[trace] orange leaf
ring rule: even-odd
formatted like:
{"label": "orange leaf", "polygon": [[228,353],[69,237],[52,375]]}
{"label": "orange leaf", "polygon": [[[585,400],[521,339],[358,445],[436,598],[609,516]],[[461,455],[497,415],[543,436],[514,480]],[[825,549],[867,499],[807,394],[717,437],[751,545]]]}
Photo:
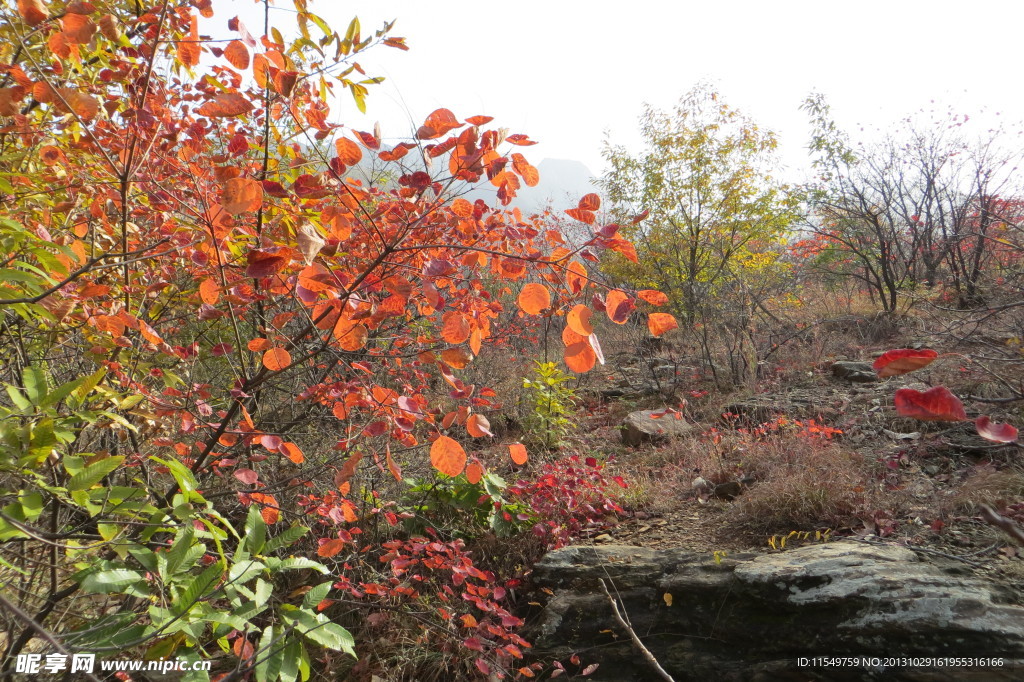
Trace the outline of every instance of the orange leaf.
{"label": "orange leaf", "polygon": [[237,116],[248,113],[254,109],[253,104],[241,94],[234,92],[220,93],[213,99],[202,105],[198,110],[199,115],[213,118],[218,117],[230,117]]}
{"label": "orange leaf", "polygon": [[287,456],[289,460],[296,464],[302,464],[304,461],[304,455],[301,450],[296,444],[289,442],[284,442],[278,450]]}
{"label": "orange leaf", "polygon": [[520,466],[525,464],[529,458],[525,446],[520,443],[514,443],[509,445],[510,457],[515,464]]}
{"label": "orange leaf", "polygon": [[591,211],[580,209],[566,209],[564,212],[573,218],[589,225],[595,223],[595,214]]}
{"label": "orange leaf", "polygon": [[567,268],[566,275],[566,283],[570,293],[577,294],[582,291],[588,281],[586,269],[582,264],[577,261],[572,261]]}
{"label": "orange leaf", "polygon": [[575,306],[568,314],[566,318],[568,326],[575,332],[582,336],[588,336],[594,332],[593,327],[591,322],[592,312],[587,306],[581,304]]}
{"label": "orange leaf", "polygon": [[481,480],[483,473],[483,467],[478,462],[474,461],[469,464],[466,468],[466,477],[468,482],[475,485]]}
{"label": "orange leaf", "polygon": [[600,208],[601,202],[600,197],[595,193],[590,193],[583,196],[578,203],[578,208],[582,210],[591,211],[596,211]]}
{"label": "orange leaf", "polygon": [[578,373],[585,373],[592,369],[596,361],[597,357],[588,340],[584,340],[567,346],[564,356],[564,360],[567,367],[572,371]]}
{"label": "orange leaf", "polygon": [[353,141],[344,137],[338,137],[335,143],[338,158],[340,162],[347,166],[352,166],[358,163],[362,157],[362,151],[358,145]]}
{"label": "orange leaf", "polygon": [[418,129],[416,136],[419,139],[435,139],[444,135],[450,131],[461,126],[461,125],[450,110],[442,108],[431,113],[427,118],[423,126]]}
{"label": "orange leaf", "polygon": [[339,553],[344,549],[346,543],[344,539],[337,538],[326,541],[318,548],[317,552],[318,556],[325,558],[333,557]]}
{"label": "orange leaf", "polygon": [[402,473],[400,468],[394,460],[390,451],[390,446],[386,450],[386,454],[385,461],[390,472],[397,482],[402,482]]}
{"label": "orange leaf", "polygon": [[677,321],[671,314],[665,313],[650,313],[648,316],[648,328],[652,336],[658,337],[669,331],[678,327]]}
{"label": "orange leaf", "polygon": [[263,351],[270,349],[272,346],[271,342],[265,338],[254,338],[248,342],[247,347],[250,351],[256,352]]}
{"label": "orange leaf", "polygon": [[612,290],[607,294],[605,302],[607,315],[611,321],[617,324],[625,324],[629,317],[635,306],[626,294],[620,290]]}
{"label": "orange leaf", "polygon": [[199,292],[201,300],[208,305],[215,305],[219,298],[220,291],[216,282],[211,278],[206,278],[201,283],[199,287]]}
{"label": "orange leaf", "polygon": [[61,110],[66,110],[65,103],[75,115],[84,120],[88,121],[94,118],[98,112],[99,108],[99,102],[92,96],[72,88],[58,88],[57,91],[63,99],[63,103],[58,99],[56,102]]}
{"label": "orange leaf", "polygon": [[473,437],[477,438],[494,435],[490,430],[490,424],[486,417],[480,414],[475,413],[469,416],[466,425],[467,432]]}
{"label": "orange leaf", "polygon": [[249,52],[245,45],[242,41],[236,39],[231,41],[224,50],[224,56],[236,69],[243,70],[247,69],[250,63],[250,57]]}
{"label": "orange leaf", "polygon": [[512,153],[511,157],[513,165],[513,169],[522,177],[526,185],[530,187],[536,186],[539,182],[539,173],[536,168],[529,164],[523,155],[518,153]]}
{"label": "orange leaf", "polygon": [[450,348],[443,351],[441,355],[443,361],[450,366],[456,369],[463,369],[468,365],[472,358],[466,351],[460,348]]}
{"label": "orange leaf", "polygon": [[543,311],[549,307],[551,303],[549,290],[543,285],[538,283],[531,283],[524,286],[518,297],[518,306],[526,313],[532,315],[539,315]]}
{"label": "orange leaf", "polygon": [[354,324],[349,320],[341,318],[333,330],[333,334],[341,349],[351,352],[361,349],[366,343],[368,339],[368,330],[363,324],[359,323]]}
{"label": "orange leaf", "polygon": [[659,306],[666,305],[669,301],[668,296],[660,291],[654,290],[641,290],[637,292],[639,298],[652,305]]}
{"label": "orange leaf", "polygon": [[199,42],[198,23],[198,16],[192,15],[189,35],[177,43],[177,52],[178,60],[185,66],[190,69],[199,64],[201,52],[201,46]]}
{"label": "orange leaf", "polygon": [[269,349],[264,353],[262,361],[264,366],[271,371],[280,371],[288,367],[291,363],[291,357],[288,351],[283,348],[278,347]]}
{"label": "orange leaf", "polygon": [[254,179],[237,177],[227,180],[224,184],[222,195],[222,204],[224,209],[233,215],[237,215],[249,211],[256,211],[262,206],[263,198],[263,188],[261,183]]}
{"label": "orange leaf", "polygon": [[463,313],[455,311],[451,311],[443,314],[442,319],[442,338],[449,343],[455,344],[459,344],[466,341],[470,337],[471,329],[468,319]]}
{"label": "orange leaf", "polygon": [[451,205],[451,211],[456,215],[463,218],[469,218],[473,212],[473,205],[467,200],[461,197],[454,200]]}
{"label": "orange leaf", "polygon": [[22,101],[27,92],[26,88],[22,86],[15,86],[0,88],[0,116],[13,116],[19,113],[20,109],[19,103]]}
{"label": "orange leaf", "polygon": [[17,0],[17,6],[19,13],[29,26],[35,26],[49,18],[49,14],[42,0]]}
{"label": "orange leaf", "polygon": [[441,435],[433,443],[430,450],[431,464],[440,472],[451,477],[458,476],[465,468],[467,456],[462,446],[455,440],[447,436]]}

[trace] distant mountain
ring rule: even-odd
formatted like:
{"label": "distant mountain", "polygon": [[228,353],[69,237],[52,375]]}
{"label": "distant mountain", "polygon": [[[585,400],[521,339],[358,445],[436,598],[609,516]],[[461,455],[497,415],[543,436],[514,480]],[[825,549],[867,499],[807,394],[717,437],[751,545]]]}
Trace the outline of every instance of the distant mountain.
{"label": "distant mountain", "polygon": [[[537,166],[541,181],[534,187],[522,186],[509,208],[518,207],[525,213],[540,212],[549,205],[558,211],[575,207],[580,197],[588,193],[597,192],[597,187],[593,184],[594,174],[580,161],[565,159],[544,159]],[[492,205],[497,205],[497,190],[485,180],[465,196],[468,200],[482,199]]]}

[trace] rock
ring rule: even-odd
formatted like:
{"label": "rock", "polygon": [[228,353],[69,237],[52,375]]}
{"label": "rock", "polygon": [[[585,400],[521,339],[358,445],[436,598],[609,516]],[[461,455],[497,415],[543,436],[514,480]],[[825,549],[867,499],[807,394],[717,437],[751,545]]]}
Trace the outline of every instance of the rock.
{"label": "rock", "polygon": [[[840,541],[771,554],[731,554],[719,559],[681,549],[661,550],[626,546],[568,547],[550,553],[535,567],[534,584],[552,593],[533,632],[526,633],[540,656],[569,657],[573,652],[587,651],[586,663],[601,663],[591,679],[624,682],[657,679],[612,617],[610,605],[598,581],[603,578],[628,615],[635,630],[659,662],[675,679],[758,680],[1024,680],[1024,610],[1021,592],[970,575],[964,565],[946,560],[924,560],[907,548]],[[873,667],[798,667],[798,657],[1001,657],[1002,667],[877,666]]]}
{"label": "rock", "polygon": [[863,382],[865,383],[878,381],[877,375],[873,369],[871,364],[866,362],[844,361],[837,361],[832,364],[831,369],[833,376],[855,382]]}
{"label": "rock", "polygon": [[[677,419],[675,414],[665,414],[665,410],[644,410],[630,413],[624,420],[621,430],[623,444],[634,447],[644,443],[662,443],[673,437],[682,435],[692,430],[694,426],[682,419]],[[654,414],[665,415],[655,419]]]}

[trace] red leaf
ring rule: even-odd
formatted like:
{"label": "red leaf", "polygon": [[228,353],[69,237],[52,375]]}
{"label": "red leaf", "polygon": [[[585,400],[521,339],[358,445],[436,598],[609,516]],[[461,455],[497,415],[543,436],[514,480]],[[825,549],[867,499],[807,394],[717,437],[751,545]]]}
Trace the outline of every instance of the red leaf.
{"label": "red leaf", "polygon": [[1003,443],[1015,442],[1018,437],[1018,430],[1010,424],[992,422],[986,414],[978,417],[975,423],[976,428],[979,435],[988,440]]}
{"label": "red leaf", "polygon": [[240,481],[248,485],[253,485],[258,482],[259,478],[256,472],[247,468],[243,468],[235,471],[233,475]]}
{"label": "red leaf", "polygon": [[273,276],[279,272],[289,264],[290,258],[287,253],[258,250],[252,250],[247,255],[247,259],[248,265],[246,271],[246,276],[256,279],[260,279]]}
{"label": "red leaf", "polygon": [[962,402],[946,388],[939,386],[925,392],[921,392],[907,388],[899,389],[894,396],[895,409],[899,415],[925,421],[959,421],[967,419]]}
{"label": "red leaf", "polygon": [[880,378],[905,374],[927,366],[938,357],[938,352],[928,349],[919,350],[909,349],[894,349],[886,352],[874,361],[873,368]]}

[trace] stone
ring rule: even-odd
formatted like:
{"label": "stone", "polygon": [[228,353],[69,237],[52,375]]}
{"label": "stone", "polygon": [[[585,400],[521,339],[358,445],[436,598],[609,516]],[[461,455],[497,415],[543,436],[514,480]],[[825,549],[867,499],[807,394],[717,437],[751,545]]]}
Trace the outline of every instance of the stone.
{"label": "stone", "polygon": [[[615,595],[646,647],[675,679],[758,680],[1024,680],[1024,597],[1021,590],[974,576],[960,562],[920,556],[905,547],[838,541],[769,554],[730,554],[718,558],[681,549],[659,550],[628,546],[568,547],[549,553],[535,567],[534,584],[551,594],[532,632],[525,633],[539,656],[567,657],[586,650],[586,662],[601,665],[589,679],[628,682],[657,679],[614,619],[599,580]],[[799,667],[798,657],[1001,657],[1001,667],[822,667]]]}
{"label": "stone", "polygon": [[[635,447],[645,443],[662,443],[693,430],[693,425],[682,419],[677,419],[674,414],[664,414],[666,410],[643,410],[630,413],[625,419],[621,427],[622,441],[625,445]],[[655,419],[654,414],[665,415]]]}
{"label": "stone", "polygon": [[878,377],[873,369],[871,364],[866,362],[844,361],[837,361],[832,364],[831,369],[833,376],[853,382],[859,382],[866,383],[878,381]]}

